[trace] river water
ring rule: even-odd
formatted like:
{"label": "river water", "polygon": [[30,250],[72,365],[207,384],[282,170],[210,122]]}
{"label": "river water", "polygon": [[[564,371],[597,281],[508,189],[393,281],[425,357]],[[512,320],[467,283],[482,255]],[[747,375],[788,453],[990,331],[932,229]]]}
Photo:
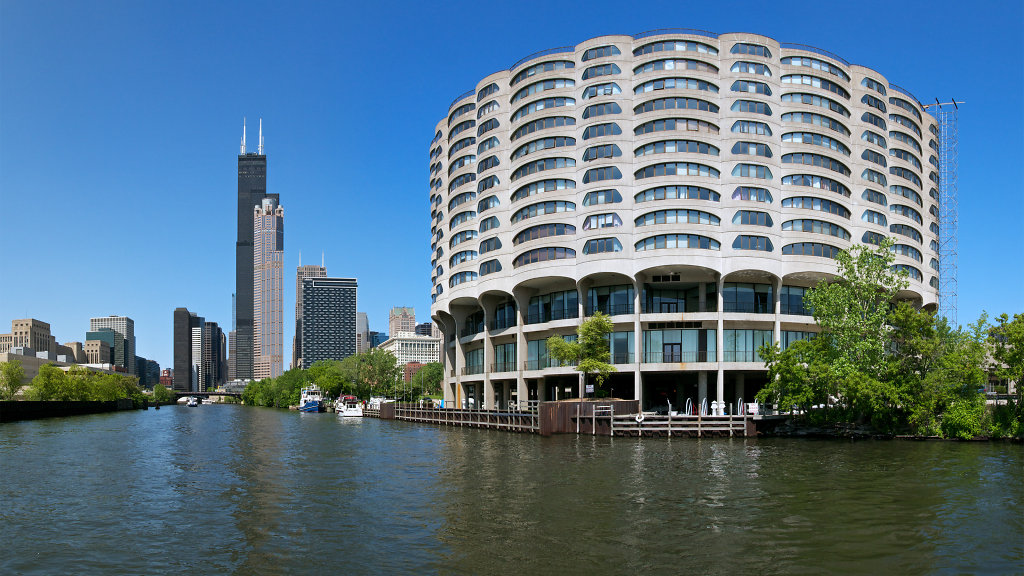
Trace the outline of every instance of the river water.
{"label": "river water", "polygon": [[226,405],[202,405],[6,424],[0,425],[0,574],[621,574],[985,574],[1008,574],[1024,572],[1024,451],[1019,444],[761,439],[637,439],[524,435]]}

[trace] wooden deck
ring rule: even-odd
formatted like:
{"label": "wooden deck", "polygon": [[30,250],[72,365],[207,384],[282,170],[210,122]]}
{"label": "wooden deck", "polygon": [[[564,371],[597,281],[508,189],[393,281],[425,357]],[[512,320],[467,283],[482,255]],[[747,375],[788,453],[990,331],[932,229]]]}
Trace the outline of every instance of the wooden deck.
{"label": "wooden deck", "polygon": [[462,427],[493,429],[515,432],[532,433],[538,433],[540,429],[538,415],[534,413],[491,410],[469,410],[463,409],[429,408],[396,404],[394,411],[394,419],[403,421]]}
{"label": "wooden deck", "polygon": [[753,419],[749,416],[665,415],[643,415],[640,422],[635,414],[612,415],[610,428],[612,436],[699,437],[729,436],[727,437],[755,435]]}

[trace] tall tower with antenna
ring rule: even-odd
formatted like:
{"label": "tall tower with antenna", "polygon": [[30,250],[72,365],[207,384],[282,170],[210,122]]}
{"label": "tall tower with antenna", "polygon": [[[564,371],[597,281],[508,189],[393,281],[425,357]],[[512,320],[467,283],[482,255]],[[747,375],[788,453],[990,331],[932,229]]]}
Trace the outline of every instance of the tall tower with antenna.
{"label": "tall tower with antenna", "polygon": [[939,121],[938,145],[939,149],[939,248],[939,314],[946,317],[952,326],[957,326],[958,320],[957,304],[958,296],[957,264],[958,256],[958,105],[966,102],[953,100],[943,103],[936,99],[936,103],[923,106]]}

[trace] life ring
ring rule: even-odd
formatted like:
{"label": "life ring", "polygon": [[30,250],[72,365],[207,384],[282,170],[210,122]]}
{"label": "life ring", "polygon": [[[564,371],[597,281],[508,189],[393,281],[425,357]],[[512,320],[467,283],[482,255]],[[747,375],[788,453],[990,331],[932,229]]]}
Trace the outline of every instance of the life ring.
{"label": "life ring", "polygon": [[635,417],[636,422],[641,423],[644,421],[644,416],[642,413],[638,413]]}

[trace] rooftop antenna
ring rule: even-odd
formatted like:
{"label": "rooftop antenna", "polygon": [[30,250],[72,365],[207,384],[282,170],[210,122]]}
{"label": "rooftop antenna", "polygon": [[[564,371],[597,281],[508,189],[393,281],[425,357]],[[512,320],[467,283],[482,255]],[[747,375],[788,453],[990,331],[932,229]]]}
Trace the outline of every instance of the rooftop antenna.
{"label": "rooftop antenna", "polygon": [[240,154],[244,155],[246,152],[246,136],[245,121],[245,117],[243,117],[243,134],[241,138]]}
{"label": "rooftop antenna", "polygon": [[262,132],[262,120],[260,117],[259,126],[259,132],[258,155],[264,155],[264,144]]}
{"label": "rooftop antenna", "polygon": [[322,250],[322,260],[321,267],[324,268],[325,266],[324,253]]}
{"label": "rooftop antenna", "polygon": [[299,259],[298,264],[301,268],[301,249],[299,252]]}

